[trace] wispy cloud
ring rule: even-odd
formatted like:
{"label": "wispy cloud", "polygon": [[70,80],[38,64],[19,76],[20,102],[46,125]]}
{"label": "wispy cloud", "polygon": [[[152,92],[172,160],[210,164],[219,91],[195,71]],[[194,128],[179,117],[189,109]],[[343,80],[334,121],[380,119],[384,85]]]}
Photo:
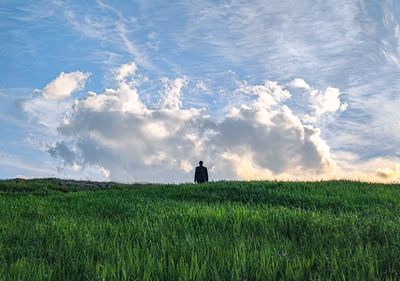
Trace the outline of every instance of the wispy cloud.
{"label": "wispy cloud", "polygon": [[292,1],[256,1],[248,2],[238,1],[226,2],[218,5],[209,1],[198,1],[187,5],[191,16],[184,33],[177,35],[181,48],[192,49],[201,52],[200,48],[206,47],[212,50],[209,54],[225,60],[235,65],[239,65],[250,71],[261,71],[266,75],[283,79],[290,79],[294,76],[302,76],[309,80],[317,79],[321,82],[328,82],[330,78],[341,74],[343,67],[356,60],[354,56],[359,51],[359,41],[362,36],[363,27],[358,18],[362,12],[360,1],[319,2],[311,1],[303,1],[294,5]]}

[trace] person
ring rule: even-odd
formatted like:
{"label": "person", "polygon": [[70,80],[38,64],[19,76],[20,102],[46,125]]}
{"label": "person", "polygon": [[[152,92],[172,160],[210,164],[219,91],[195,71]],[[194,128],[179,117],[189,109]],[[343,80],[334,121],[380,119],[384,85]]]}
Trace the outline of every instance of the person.
{"label": "person", "polygon": [[207,168],[203,166],[203,162],[201,160],[199,163],[199,167],[198,165],[195,170],[194,182],[201,183],[208,182],[208,173]]}

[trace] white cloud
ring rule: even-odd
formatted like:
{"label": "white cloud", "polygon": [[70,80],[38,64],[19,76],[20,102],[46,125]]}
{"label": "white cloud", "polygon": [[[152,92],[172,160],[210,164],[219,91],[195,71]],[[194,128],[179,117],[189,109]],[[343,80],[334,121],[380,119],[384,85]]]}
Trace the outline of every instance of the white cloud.
{"label": "white cloud", "polygon": [[99,170],[104,179],[108,179],[107,180],[110,178],[111,174],[111,172],[107,169],[104,167],[100,167]]}
{"label": "white cloud", "polygon": [[284,89],[284,87],[280,85],[276,82],[271,81],[267,81],[264,85],[250,85],[245,81],[239,84],[239,89],[236,91],[255,96],[258,98],[257,104],[261,107],[270,107],[274,105],[278,104],[288,99],[290,99],[291,95],[288,91]]}
{"label": "white cloud", "polygon": [[[194,167],[200,159],[209,167],[211,179],[318,179],[343,177],[376,181],[388,181],[399,180],[398,162],[377,158],[362,162],[357,160],[357,156],[345,155],[338,152],[332,153],[328,144],[321,136],[321,129],[317,126],[322,115],[339,111],[346,104],[341,102],[339,89],[329,88],[322,90],[314,89],[301,79],[288,84],[289,87],[307,90],[302,96],[292,93],[284,86],[276,82],[268,81],[260,85],[252,85],[242,80],[232,93],[240,102],[232,105],[225,113],[217,114],[219,118],[215,119],[204,109],[186,107],[182,105],[183,92],[188,81],[186,77],[161,80],[163,91],[158,106],[143,104],[135,82],[137,73],[136,64],[124,64],[114,72],[116,87],[104,90],[101,94],[89,91],[85,97],[71,102],[54,100],[39,96],[25,103],[25,111],[32,114],[32,103],[37,115],[55,105],[54,115],[58,116],[48,128],[58,134],[55,142],[48,144],[48,151],[70,173],[76,175],[85,170],[103,180],[179,182],[191,180]],[[305,111],[294,109],[300,101],[312,106]],[[313,118],[313,122],[304,122],[304,114]],[[290,103],[293,97],[297,97],[296,104]],[[42,125],[44,119],[36,118]]]}
{"label": "white cloud", "polygon": [[89,77],[91,73],[86,73],[78,71],[67,73],[61,72],[58,77],[45,86],[41,92],[45,98],[58,100],[63,99],[69,97],[73,93],[80,90],[84,87],[86,81]]}
{"label": "white cloud", "polygon": [[264,173],[300,175],[312,175],[332,173],[337,168],[331,157],[329,148],[325,141],[320,137],[320,129],[310,125],[303,124],[301,118],[283,103],[291,98],[290,92],[276,82],[267,81],[264,85],[257,85],[253,86],[246,83],[240,85],[239,90],[247,94],[254,94],[258,98],[253,102],[233,108],[219,125],[219,141],[222,148],[226,144],[230,154],[237,154],[233,151],[243,151],[246,159],[251,159],[251,165],[247,165],[247,170],[250,166],[258,169]]}
{"label": "white cloud", "polygon": [[54,131],[48,131],[48,133],[54,133],[59,124],[60,120],[70,106],[70,103],[64,101],[50,100],[45,98],[41,96],[38,96],[30,100],[27,100],[21,104],[25,112],[28,113],[28,117],[30,120],[34,120],[42,126],[46,128],[50,128]]}
{"label": "white cloud", "polygon": [[291,83],[288,84],[292,87],[295,88],[297,88],[307,90],[311,90],[311,88],[308,83],[306,83],[303,79],[299,78],[294,79]]}
{"label": "white cloud", "polygon": [[123,181],[187,181],[192,179],[191,172],[198,161],[203,160],[208,166],[213,179],[251,178],[254,176],[309,177],[332,174],[338,169],[332,158],[329,147],[320,135],[320,129],[314,126],[302,124],[301,118],[284,103],[292,98],[290,92],[276,82],[269,81],[261,85],[251,85],[243,80],[233,92],[251,97],[246,103],[234,106],[218,121],[213,119],[205,109],[182,108],[182,92],[189,79],[185,77],[173,79],[162,78],[163,92],[157,108],[147,106],[141,101],[138,89],[126,79],[127,75],[135,75],[136,69],[135,64],[126,64],[114,72],[117,85],[114,89],[107,89],[102,93],[89,92],[85,98],[75,101],[68,107],[57,127],[60,140],[49,148],[50,154],[62,160],[63,165],[73,167],[97,167],[104,178]]}
{"label": "white cloud", "polygon": [[341,103],[340,99],[341,91],[337,88],[328,87],[325,91],[314,90],[310,91],[311,100],[316,114],[318,117],[326,113],[333,113],[339,110],[343,111],[347,109],[348,106],[347,103]]}
{"label": "white cloud", "polygon": [[184,76],[183,78],[177,78],[173,80],[170,80],[166,78],[163,79],[164,87],[161,100],[160,99],[160,104],[161,108],[166,109],[179,110],[182,105],[181,99],[182,91],[183,87],[187,84],[187,80]]}
{"label": "white cloud", "polygon": [[42,90],[35,90],[37,95],[33,98],[29,100],[25,100],[21,105],[25,112],[28,113],[29,120],[34,120],[47,129],[51,128],[52,131],[47,130],[46,134],[54,135],[61,119],[64,122],[69,122],[65,115],[72,104],[68,98],[71,98],[72,94],[83,89],[86,81],[91,74],[78,71],[66,73],[62,71],[59,76],[46,85]]}
{"label": "white cloud", "polygon": [[122,81],[128,77],[130,76],[134,76],[137,70],[137,68],[136,64],[132,62],[132,63],[127,64],[123,64],[122,66],[118,68],[116,75],[116,80],[121,81]]}

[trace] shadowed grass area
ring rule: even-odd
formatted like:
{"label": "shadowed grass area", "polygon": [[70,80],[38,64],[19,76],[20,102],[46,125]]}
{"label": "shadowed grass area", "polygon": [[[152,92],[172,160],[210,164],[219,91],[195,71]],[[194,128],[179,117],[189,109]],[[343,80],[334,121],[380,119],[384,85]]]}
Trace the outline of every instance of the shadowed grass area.
{"label": "shadowed grass area", "polygon": [[85,182],[62,181],[56,179],[16,180],[0,181],[0,280],[400,280],[400,186],[343,181],[312,182],[221,182],[205,184],[160,185],[148,184],[140,185],[104,184]]}

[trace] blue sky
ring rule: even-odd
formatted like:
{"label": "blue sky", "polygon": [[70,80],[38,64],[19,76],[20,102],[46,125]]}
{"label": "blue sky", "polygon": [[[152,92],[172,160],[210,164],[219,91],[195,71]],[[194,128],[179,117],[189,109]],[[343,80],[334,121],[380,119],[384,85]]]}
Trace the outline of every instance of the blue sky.
{"label": "blue sky", "polygon": [[193,167],[202,159],[210,170],[212,179],[282,178],[286,179],[339,178],[391,181],[399,181],[400,107],[400,4],[395,1],[348,0],[330,1],[281,1],[45,1],[1,1],[0,9],[0,177],[49,177],[86,178],[99,180],[180,182],[192,180]]}

